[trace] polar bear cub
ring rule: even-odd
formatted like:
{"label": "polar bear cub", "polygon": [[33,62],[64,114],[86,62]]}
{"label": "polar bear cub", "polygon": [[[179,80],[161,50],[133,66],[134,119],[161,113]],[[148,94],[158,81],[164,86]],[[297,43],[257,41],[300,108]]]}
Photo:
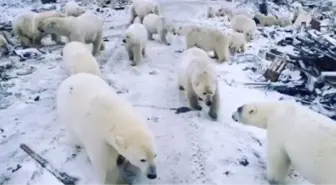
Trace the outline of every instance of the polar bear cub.
{"label": "polar bear cub", "polygon": [[[37,13],[29,11],[27,12],[23,12],[13,19],[12,24],[13,29],[14,33],[18,36],[22,46],[25,47],[35,47],[41,45],[41,41],[44,37],[48,35],[49,34],[42,33],[39,31],[37,26],[43,21],[49,18],[56,17],[65,17],[65,14],[55,11],[48,11]],[[61,43],[61,38],[55,34],[51,34],[52,38],[52,40],[56,41],[57,43]]]}
{"label": "polar bear cub", "polygon": [[191,107],[197,110],[202,110],[202,108],[199,104],[199,99],[202,99],[209,108],[208,114],[212,119],[217,120],[220,101],[219,98],[219,93],[216,72],[211,60],[205,51],[197,47],[193,47],[188,49],[183,53],[180,64],[178,72],[178,86],[180,90],[185,90],[189,103]]}
{"label": "polar bear cub", "polygon": [[69,41],[76,41],[88,44],[92,43],[93,47],[92,51],[93,55],[97,55],[101,48],[103,43],[103,20],[92,12],[88,11],[78,17],[74,17],[70,16],[71,17],[60,18],[56,17],[47,19],[41,22],[38,27],[38,31],[45,33],[50,33],[64,36],[68,37]]}
{"label": "polar bear cub", "polygon": [[64,7],[65,14],[68,16],[72,16],[77,17],[84,13],[85,13],[86,9],[85,8],[80,6],[74,1],[70,1],[66,3]]}
{"label": "polar bear cub", "polygon": [[134,23],[135,18],[138,16],[140,20],[141,25],[143,22],[144,17],[149,14],[155,14],[160,15],[160,11],[159,4],[154,0],[134,0],[132,5],[131,6],[131,15],[130,24]]}
{"label": "polar bear cub", "polygon": [[247,125],[251,125],[260,128],[267,129],[268,148],[267,171],[267,177],[270,184],[284,184],[289,171],[290,164],[303,176],[309,181],[314,184],[335,184],[336,180],[335,172],[336,170],[336,122],[308,108],[294,102],[255,102],[242,105],[233,113],[232,118],[237,121]]}
{"label": "polar bear cub", "polygon": [[124,44],[130,60],[132,61],[131,64],[133,66],[137,65],[141,60],[142,58],[146,56],[146,46],[148,39],[148,32],[146,28],[142,24],[138,23],[134,23],[129,26],[125,32],[122,41]]}
{"label": "polar bear cub", "polygon": [[244,33],[246,41],[251,41],[255,32],[257,27],[255,21],[251,18],[245,15],[240,14],[233,17],[230,24],[231,24],[232,29],[238,32]]}
{"label": "polar bear cub", "polygon": [[254,20],[256,23],[257,24],[261,24],[263,26],[272,26],[276,24],[277,22],[277,18],[275,16],[271,15],[265,15],[258,12],[257,12],[254,18]]}
{"label": "polar bear cub", "polygon": [[243,33],[240,33],[235,31],[231,31],[230,33],[229,31],[230,39],[230,45],[229,47],[233,53],[240,52],[245,52],[246,50],[246,41]]}
{"label": "polar bear cub", "polygon": [[154,179],[157,177],[155,160],[154,159],[157,154],[155,142],[154,138],[144,118],[134,109],[132,105],[122,98],[100,77],[87,73],[78,73],[69,77],[62,82],[57,92],[57,110],[60,122],[65,124],[67,130],[75,143],[84,147],[90,159],[92,164],[97,171],[101,183],[107,184],[108,177],[116,174],[109,174],[113,163],[115,163],[114,151],[115,150],[132,164],[140,169],[150,179]]}
{"label": "polar bear cub", "polygon": [[161,41],[166,44],[169,45],[168,41],[167,40],[167,35],[168,33],[171,29],[171,25],[165,17],[154,14],[149,14],[145,16],[143,20],[143,24],[146,28],[148,32],[148,38],[149,40],[153,40],[153,34],[159,34],[160,38]]}
{"label": "polar bear cub", "polygon": [[186,38],[186,49],[188,49],[195,46],[204,50],[208,52],[209,51],[213,51],[215,55],[215,59],[216,58],[221,62],[227,61],[229,59],[230,55],[229,49],[230,39],[228,34],[216,28],[206,27],[194,25],[180,25],[177,29],[178,36],[179,35],[184,35]]}
{"label": "polar bear cub", "polygon": [[80,42],[73,41],[66,44],[62,51],[63,55],[63,64],[64,68],[69,76],[74,74],[83,72],[88,73],[89,73],[102,77],[97,60],[95,58],[92,54],[91,51],[92,48],[90,46]]}

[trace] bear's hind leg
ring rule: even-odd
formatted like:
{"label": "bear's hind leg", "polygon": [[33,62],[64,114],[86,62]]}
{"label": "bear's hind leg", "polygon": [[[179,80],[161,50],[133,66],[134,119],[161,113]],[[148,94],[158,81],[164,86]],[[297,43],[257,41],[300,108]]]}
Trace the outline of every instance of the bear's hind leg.
{"label": "bear's hind leg", "polygon": [[144,47],[142,47],[142,57],[146,57],[146,48]]}
{"label": "bear's hind leg", "polygon": [[133,51],[131,47],[127,47],[126,49],[129,57],[129,60],[133,61],[134,60]]}
{"label": "bear's hind leg", "polygon": [[163,29],[163,30],[159,32],[160,36],[160,40],[167,45],[171,45],[170,44],[167,40],[167,33],[168,33],[166,29]]}
{"label": "bear's hind leg", "polygon": [[19,37],[21,44],[23,48],[27,48],[32,46],[32,39],[22,35],[22,36]]}
{"label": "bear's hind leg", "polygon": [[135,44],[132,48],[133,53],[133,57],[134,57],[131,65],[134,66],[139,63],[142,57],[141,58],[142,52],[141,45],[139,44]]}
{"label": "bear's hind leg", "polygon": [[287,176],[289,172],[290,165],[290,161],[285,151],[275,143],[270,142],[270,139],[267,140],[269,141],[268,148],[267,171],[267,179],[270,184],[284,184]]}
{"label": "bear's hind leg", "polygon": [[97,37],[93,43],[93,49],[92,53],[95,57],[97,55],[101,48],[102,42],[103,41],[102,37],[102,33],[100,32]]}
{"label": "bear's hind leg", "polygon": [[228,60],[229,56],[229,50],[228,46],[223,46],[225,47],[217,47],[214,52],[217,57],[219,61],[220,62],[222,63]]}
{"label": "bear's hind leg", "polygon": [[220,104],[220,99],[218,87],[217,85],[216,91],[212,98],[212,103],[209,110],[208,114],[212,119],[217,120],[218,116],[218,112]]}
{"label": "bear's hind leg", "polygon": [[187,97],[191,107],[197,110],[202,110],[202,107],[199,105],[198,98],[192,87],[192,85],[190,81],[191,80],[187,80],[189,81],[187,85],[188,87],[186,89],[187,93]]}

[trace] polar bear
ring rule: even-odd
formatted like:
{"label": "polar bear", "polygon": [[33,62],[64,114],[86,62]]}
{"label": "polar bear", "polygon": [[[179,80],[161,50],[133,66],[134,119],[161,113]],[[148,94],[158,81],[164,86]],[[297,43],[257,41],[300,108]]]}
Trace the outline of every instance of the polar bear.
{"label": "polar bear", "polygon": [[291,25],[292,23],[290,16],[282,16],[278,17],[278,18],[276,22],[276,25],[279,25],[281,27],[285,27]]}
{"label": "polar bear", "polygon": [[134,23],[134,19],[138,16],[140,20],[140,23],[143,23],[143,20],[145,16],[151,13],[155,14],[160,15],[160,8],[158,3],[154,0],[134,0],[132,5],[131,6],[131,15],[130,24]]}
{"label": "polar bear", "polygon": [[133,66],[137,65],[141,60],[142,58],[146,56],[146,46],[148,39],[148,32],[146,28],[142,24],[138,23],[134,23],[129,26],[125,32],[122,41],[128,54],[130,60],[132,61],[131,64]]}
{"label": "polar bear", "polygon": [[178,72],[178,88],[181,90],[185,90],[185,92],[191,107],[197,110],[202,110],[202,108],[199,104],[198,100],[202,99],[207,106],[209,106],[209,110],[208,114],[212,119],[217,120],[220,101],[219,94],[216,72],[211,60],[205,51],[197,47],[193,47],[188,49],[183,53],[179,67]]}
{"label": "polar bear", "polygon": [[221,62],[227,61],[230,57],[229,46],[230,41],[229,36],[226,32],[221,31],[217,28],[206,27],[195,25],[180,25],[177,29],[177,30],[178,35],[184,35],[186,38],[186,49],[188,49],[195,46],[202,49],[206,51],[214,51],[215,57],[216,58]]}
{"label": "polar bear", "polygon": [[255,21],[251,18],[245,15],[240,14],[233,17],[230,24],[231,24],[232,29],[238,32],[244,33],[246,41],[251,41],[255,32],[257,27]]}
{"label": "polar bear", "polygon": [[78,73],[69,77],[62,82],[57,92],[57,110],[60,122],[65,124],[67,130],[74,143],[83,147],[88,155],[94,168],[97,170],[98,176],[102,183],[106,184],[108,180],[109,176],[113,176],[111,167],[115,166],[115,151],[126,159],[146,175],[148,179],[154,179],[157,177],[155,160],[157,154],[155,140],[144,118],[134,109],[132,105],[122,98],[101,78],[96,75],[85,73]]}
{"label": "polar bear", "polygon": [[277,22],[277,18],[275,16],[271,15],[265,15],[258,12],[257,12],[254,18],[253,18],[257,25],[258,24],[259,24],[263,26],[272,26],[276,24]]}
{"label": "polar bear", "polygon": [[70,1],[66,3],[64,7],[65,14],[68,16],[72,16],[77,17],[84,13],[85,13],[86,9],[85,8],[80,6],[74,1]]}
{"label": "polar bear", "polygon": [[91,45],[87,45],[83,43],[75,41],[73,41],[66,44],[62,51],[63,59],[63,66],[65,70],[69,76],[78,73],[83,73],[81,72],[89,73],[102,77],[97,60],[95,58],[92,54],[91,52],[92,50]]}
{"label": "polar bear", "polygon": [[92,12],[88,11],[78,17],[71,17],[73,16],[63,18],[55,17],[47,19],[41,22],[38,26],[38,31],[45,33],[50,33],[64,36],[68,37],[69,41],[77,41],[82,42],[88,44],[92,43],[93,47],[92,51],[93,55],[97,55],[100,50],[102,46],[103,40],[103,20]]}
{"label": "polar bear", "polygon": [[[26,11],[14,18],[12,22],[12,25],[14,33],[18,36],[22,46],[26,48],[27,47],[36,47],[40,45],[41,45],[41,41],[43,37],[49,35],[45,33],[41,33],[37,28],[38,25],[43,21],[49,18],[56,17],[58,18],[65,17],[65,14],[55,11],[48,11],[37,13],[29,11]],[[56,41],[57,43],[61,43],[61,38],[55,34],[51,34],[52,38],[52,40]]]}
{"label": "polar bear", "polygon": [[299,27],[304,23],[308,26],[310,23],[312,19],[312,17],[309,12],[307,12],[300,6],[298,6],[296,10],[295,8],[295,12],[294,17],[297,17],[292,20],[295,20],[293,24],[295,28],[296,27]]}
{"label": "polar bear", "polygon": [[230,43],[229,47],[233,53],[240,52],[245,52],[246,50],[246,41],[243,33],[241,33],[234,31],[230,31],[232,32],[229,32],[230,39]]}
{"label": "polar bear", "polygon": [[242,105],[233,113],[232,117],[235,121],[261,128],[267,129],[268,150],[267,169],[267,175],[268,181],[272,184],[284,184],[289,171],[290,164],[303,176],[309,181],[314,184],[336,184],[336,178],[335,174],[336,168],[336,160],[335,156],[336,150],[336,126],[335,121],[308,108],[294,102],[255,102]]}
{"label": "polar bear", "polygon": [[159,15],[153,14],[149,14],[145,16],[143,20],[143,24],[146,28],[148,32],[148,38],[149,40],[153,40],[153,34],[159,34],[160,38],[160,40],[164,43],[168,45],[170,45],[167,40],[167,35],[171,30],[172,24],[164,17]]}

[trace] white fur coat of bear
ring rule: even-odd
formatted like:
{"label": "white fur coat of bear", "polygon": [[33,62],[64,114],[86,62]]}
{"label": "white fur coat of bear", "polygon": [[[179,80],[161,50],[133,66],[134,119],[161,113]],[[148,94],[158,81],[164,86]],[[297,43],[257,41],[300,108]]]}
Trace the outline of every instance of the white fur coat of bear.
{"label": "white fur coat of bear", "polygon": [[304,177],[313,184],[336,184],[336,178],[335,174],[336,170],[336,122],[325,116],[295,102],[255,102],[242,105],[233,113],[232,118],[236,121],[249,125],[261,128],[267,130],[268,151],[267,166],[267,177],[270,184],[284,184],[291,165]]}
{"label": "white fur coat of bear", "polygon": [[74,1],[70,1],[66,3],[64,7],[65,14],[68,16],[72,16],[77,17],[84,13],[85,13],[86,9],[85,8],[80,6]]}
{"label": "white fur coat of bear", "polygon": [[179,35],[184,35],[186,40],[186,49],[188,49],[195,46],[204,50],[207,52],[212,51],[214,52],[215,58],[217,58],[219,62],[223,62],[228,61],[228,60],[230,56],[229,48],[230,40],[229,34],[225,32],[223,32],[217,28],[198,26],[200,25],[180,25],[177,29],[178,36]]}
{"label": "white fur coat of bear", "polygon": [[143,23],[143,20],[145,16],[152,13],[153,14],[161,15],[160,14],[160,7],[158,3],[154,0],[134,0],[132,5],[131,6],[131,15],[130,24],[134,23],[135,18],[138,17],[139,17],[140,21],[140,23]]}
{"label": "white fur coat of bear", "polygon": [[130,60],[132,61],[131,64],[133,66],[137,65],[146,55],[146,47],[148,40],[148,32],[146,28],[142,24],[138,23],[132,23],[127,29],[124,34],[122,41],[124,44]]}
{"label": "white fur coat of bear", "polygon": [[272,26],[277,24],[277,18],[275,16],[271,15],[266,15],[262,14],[259,12],[257,12],[254,19],[258,19],[256,20],[261,24],[259,25],[266,26]]}
{"label": "white fur coat of bear", "polygon": [[154,137],[147,124],[146,119],[137,112],[131,104],[121,97],[100,77],[87,73],[78,73],[69,77],[62,82],[57,92],[57,110],[60,122],[65,124],[68,133],[72,140],[76,145],[83,146],[89,157],[93,166],[97,172],[99,178],[102,183],[106,184],[109,177],[116,174],[109,174],[116,161],[115,156],[115,150],[132,164],[138,168],[146,175],[148,179],[154,179],[157,177],[155,160],[154,159],[157,155]]}
{"label": "white fur coat of bear", "polygon": [[168,40],[167,42],[167,37],[168,31],[169,33],[171,29],[171,25],[165,17],[159,15],[153,14],[149,14],[145,16],[143,20],[143,24],[146,28],[148,32],[148,39],[150,40],[154,40],[153,38],[153,34],[159,34],[159,35],[161,42],[165,43],[165,44],[169,45]]}
{"label": "white fur coat of bear", "polygon": [[257,27],[255,21],[251,18],[245,15],[240,14],[235,16],[234,16],[231,21],[231,23],[230,23],[233,30],[239,32],[243,33],[245,36],[246,41],[251,41],[255,32]]}
{"label": "white fur coat of bear", "polygon": [[91,52],[92,48],[88,45],[80,42],[74,41],[67,43],[64,47],[62,51],[63,59],[63,66],[69,76],[74,74],[81,73],[89,73],[102,77],[97,60],[96,59],[92,54]]}
{"label": "white fur coat of bear", "polygon": [[69,41],[76,41],[88,44],[93,43],[92,55],[97,55],[104,45],[103,44],[103,19],[98,16],[92,12],[88,11],[77,17],[71,17],[73,16],[63,18],[55,17],[47,19],[43,21],[39,24],[38,29],[40,32],[54,34],[68,37]]}
{"label": "white fur coat of bear", "polygon": [[240,33],[235,31],[231,31],[230,33],[229,31],[230,39],[230,43],[229,47],[230,49],[233,53],[240,52],[245,52],[246,50],[246,42],[245,37],[243,33]]}
{"label": "white fur coat of bear", "polygon": [[188,49],[183,53],[178,71],[178,88],[185,91],[188,100],[191,107],[197,110],[203,110],[199,103],[199,99],[202,99],[207,106],[209,106],[209,110],[208,114],[212,119],[217,120],[219,107],[220,106],[219,93],[216,72],[211,60],[205,51],[197,47],[193,47]]}
{"label": "white fur coat of bear", "polygon": [[[18,36],[20,42],[23,47],[36,47],[41,45],[41,41],[44,37],[48,35],[48,34],[40,32],[38,29],[38,25],[43,21],[49,18],[56,17],[65,17],[65,14],[55,11],[48,11],[37,13],[29,11],[27,12],[23,12],[13,19],[12,24],[13,29],[14,33]],[[61,43],[61,39],[58,35],[52,34],[52,40],[56,41],[57,43]]]}

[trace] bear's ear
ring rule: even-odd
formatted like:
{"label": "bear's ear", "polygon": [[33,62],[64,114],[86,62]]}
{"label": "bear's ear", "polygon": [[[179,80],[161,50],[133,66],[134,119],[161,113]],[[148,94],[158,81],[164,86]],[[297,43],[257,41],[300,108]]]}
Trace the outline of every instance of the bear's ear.
{"label": "bear's ear", "polygon": [[116,143],[119,148],[126,149],[127,147],[127,143],[125,139],[123,138],[125,137],[120,136],[116,136],[115,139]]}

